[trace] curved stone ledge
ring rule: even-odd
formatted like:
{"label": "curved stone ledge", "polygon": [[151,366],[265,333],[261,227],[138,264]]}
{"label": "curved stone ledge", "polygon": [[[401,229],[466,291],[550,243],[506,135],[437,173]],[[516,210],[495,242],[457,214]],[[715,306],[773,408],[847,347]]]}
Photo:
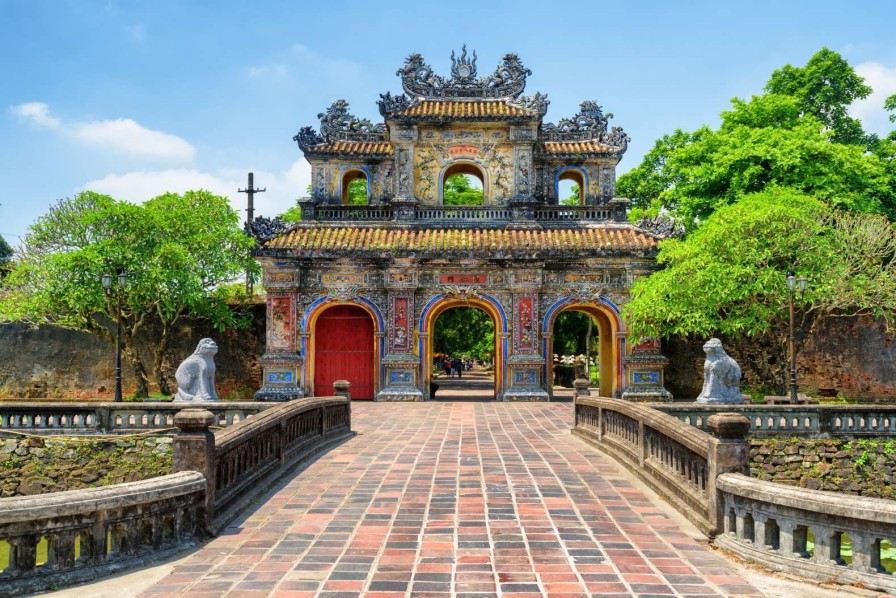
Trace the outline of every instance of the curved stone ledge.
{"label": "curved stone ledge", "polygon": [[[804,489],[777,483],[753,479],[737,474],[726,474],[719,477],[717,484],[725,508],[724,533],[715,538],[715,544],[742,557],[772,569],[822,581],[834,580],[843,584],[861,584],[866,587],[891,592],[896,591],[896,576],[885,571],[880,562],[880,540],[896,541],[896,502],[882,499],[853,496],[832,492]],[[852,542],[852,563],[847,565],[841,557],[841,543],[845,533]],[[809,530],[814,534],[814,550],[811,556],[806,547]]]}
{"label": "curved stone ledge", "polygon": [[[14,595],[42,590],[56,584],[76,583],[163,558],[194,543],[204,532],[200,524],[206,491],[206,480],[198,472],[182,472],[153,479],[93,489],[69,491],[31,497],[0,498],[0,539],[9,545],[9,563],[0,573],[0,595]],[[37,563],[37,548],[42,539],[46,541],[47,561]]]}

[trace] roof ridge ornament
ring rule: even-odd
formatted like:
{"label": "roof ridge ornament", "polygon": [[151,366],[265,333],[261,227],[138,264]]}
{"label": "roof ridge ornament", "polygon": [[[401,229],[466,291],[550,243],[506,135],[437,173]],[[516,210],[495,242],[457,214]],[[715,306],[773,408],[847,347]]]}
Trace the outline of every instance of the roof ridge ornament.
{"label": "roof ridge ornament", "polygon": [[596,101],[583,101],[577,114],[570,118],[561,119],[557,124],[547,123],[542,125],[541,136],[544,141],[595,141],[625,150],[630,139],[621,127],[613,127],[608,131],[608,120],[613,117],[612,113],[603,113],[602,107],[598,105]]}
{"label": "roof ridge ornament", "polygon": [[519,97],[525,89],[526,77],[531,74],[516,54],[510,53],[505,55],[494,74],[477,79],[476,58],[475,50],[471,59],[467,57],[466,45],[464,45],[459,59],[452,50],[452,77],[448,79],[436,74],[419,53],[411,54],[405,61],[404,66],[395,73],[401,78],[404,91],[410,97],[416,99],[510,99]]}
{"label": "roof ridge ornament", "polygon": [[353,116],[348,110],[349,104],[345,99],[339,99],[334,101],[326,111],[317,115],[320,120],[320,135],[311,127],[303,127],[294,138],[302,150],[306,150],[320,144],[336,141],[360,141],[377,142],[386,140],[386,133],[385,124],[381,123],[375,124],[370,120]]}

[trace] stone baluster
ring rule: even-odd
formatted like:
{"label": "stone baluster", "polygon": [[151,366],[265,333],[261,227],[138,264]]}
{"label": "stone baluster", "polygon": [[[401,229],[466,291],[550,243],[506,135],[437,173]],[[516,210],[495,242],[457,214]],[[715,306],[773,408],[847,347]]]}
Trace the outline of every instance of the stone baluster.
{"label": "stone baluster", "polygon": [[351,429],[351,398],[350,391],[351,383],[346,380],[338,380],[334,382],[334,394],[337,396],[343,396],[346,400],[346,419],[348,428]]}
{"label": "stone baluster", "polygon": [[814,555],[813,560],[818,563],[826,565],[841,563],[840,552],[841,537],[840,533],[829,527],[812,525],[812,529],[814,536]]}
{"label": "stone baluster", "polygon": [[[719,475],[726,473],[740,473],[749,476],[749,443],[745,440],[750,428],[750,419],[736,413],[719,413],[709,417],[707,423],[708,431],[718,439],[709,445],[709,452],[707,462],[708,469],[707,490],[709,516],[714,523],[717,531],[723,529],[724,503],[722,496],[716,489],[716,480]],[[741,515],[737,515],[740,522]],[[739,526],[738,533],[742,532]]]}
{"label": "stone baluster", "polygon": [[216,478],[215,438],[209,427],[215,423],[215,415],[209,411],[202,409],[183,409],[175,416],[174,423],[179,429],[173,440],[173,472],[196,471],[202,474],[206,480],[206,497],[203,511],[200,515],[201,524],[209,530],[214,517],[214,505]]}
{"label": "stone baluster", "polygon": [[866,573],[876,573],[885,571],[880,562],[880,549],[881,540],[868,533],[861,533],[855,532],[850,535],[852,543],[852,550],[853,554],[852,559],[851,568],[858,571]]}

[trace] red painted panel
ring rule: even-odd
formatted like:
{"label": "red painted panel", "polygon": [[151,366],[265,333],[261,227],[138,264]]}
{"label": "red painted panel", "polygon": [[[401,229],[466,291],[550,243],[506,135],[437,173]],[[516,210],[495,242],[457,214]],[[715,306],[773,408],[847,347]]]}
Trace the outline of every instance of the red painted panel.
{"label": "red painted panel", "polygon": [[317,320],[315,327],[315,344],[314,395],[319,396],[328,396],[334,393],[333,381],[345,379],[352,383],[350,391],[353,399],[374,399],[374,326],[370,315],[360,307],[342,305],[332,307],[323,312]]}

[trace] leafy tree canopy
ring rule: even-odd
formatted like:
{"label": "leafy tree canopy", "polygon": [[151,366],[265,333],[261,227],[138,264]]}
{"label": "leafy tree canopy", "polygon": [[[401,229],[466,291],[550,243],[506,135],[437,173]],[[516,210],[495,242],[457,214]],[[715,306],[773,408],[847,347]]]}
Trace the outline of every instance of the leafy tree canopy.
{"label": "leafy tree canopy", "polygon": [[823,48],[812,56],[804,68],[787,65],[773,72],[764,90],[770,93],[790,96],[796,98],[803,113],[813,115],[825,125],[832,133],[831,139],[837,143],[866,145],[869,141],[869,136],[864,132],[860,120],[848,116],[848,108],[855,100],[867,98],[873,91],[839,53]]}
{"label": "leafy tree canopy", "polygon": [[733,205],[721,207],[684,240],[670,239],[663,242],[658,259],[666,268],[633,284],[632,299],[623,310],[632,337],[683,335],[722,335],[735,342],[748,340],[752,350],[763,353],[746,363],[771,385],[783,391],[786,368],[785,354],[788,323],[788,293],[785,274],[791,269],[808,278],[808,291],[796,294],[798,338],[803,339],[820,321],[833,316],[867,314],[889,318],[896,314],[896,228],[883,216],[834,210],[824,202],[789,189],[770,188],[760,193],[749,194]]}
{"label": "leafy tree canopy", "polygon": [[494,325],[490,316],[484,311],[477,308],[460,307],[447,310],[438,317],[435,323],[433,345],[435,353],[444,353],[454,357],[458,356],[488,361],[494,357]]}
{"label": "leafy tree canopy", "polygon": [[[117,317],[119,296],[122,302],[123,344],[136,376],[138,395],[145,396],[148,389],[145,367],[134,350],[134,340],[152,320],[161,324],[161,337],[154,340],[159,348],[154,365],[159,378],[172,325],[185,315],[207,318],[220,329],[241,324],[240,313],[229,306],[221,286],[242,276],[248,270],[256,275],[259,268],[249,253],[255,242],[241,231],[239,216],[226,199],[204,191],[190,191],[182,195],[168,193],[137,205],[85,190],[72,198],[61,200],[31,226],[23,242],[22,252],[6,279],[0,305],[0,319],[53,324],[84,330],[113,340],[111,323]],[[127,272],[127,286],[106,294],[100,282],[104,273],[115,275],[119,268]]]}
{"label": "leafy tree canopy", "polygon": [[351,181],[348,186],[346,194],[348,205],[367,205],[368,201],[367,195],[368,187],[367,178],[359,178]]}
{"label": "leafy tree canopy", "polygon": [[580,189],[578,184],[573,184],[570,188],[570,192],[569,197],[561,198],[559,202],[560,205],[573,206],[580,205]]}
{"label": "leafy tree canopy", "polygon": [[896,186],[887,154],[866,152],[869,141],[858,122],[847,115],[846,110],[851,101],[868,96],[870,89],[839,55],[824,48],[804,68],[786,67],[775,72],[767,86],[768,93],[746,100],[732,99],[732,109],[721,114],[721,126],[716,130],[705,126],[693,132],[679,130],[658,140],[639,166],[618,179],[619,194],[633,199],[632,215],[633,221],[667,211],[691,230],[719,207],[733,203],[746,194],[759,192],[770,186],[789,187],[825,200],[835,206],[860,211],[885,213],[896,219]]}
{"label": "leafy tree canopy", "polygon": [[449,177],[444,181],[443,204],[446,205],[458,206],[469,205],[483,205],[483,188],[473,186],[471,181],[472,175],[462,174],[457,174]]}

